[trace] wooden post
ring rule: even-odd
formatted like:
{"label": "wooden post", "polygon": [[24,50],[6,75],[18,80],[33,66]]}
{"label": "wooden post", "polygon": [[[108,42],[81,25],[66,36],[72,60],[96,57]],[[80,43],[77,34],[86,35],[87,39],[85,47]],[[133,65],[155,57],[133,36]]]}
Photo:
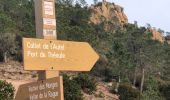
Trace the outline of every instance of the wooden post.
{"label": "wooden post", "polygon": [[[34,0],[35,8],[35,12],[36,28],[36,36],[37,38],[50,39],[55,39],[57,38],[56,33],[56,26],[55,9],[55,0]],[[59,71],[39,71],[38,74],[39,74],[38,76],[39,80],[41,80],[50,78],[59,76]]]}
{"label": "wooden post", "polygon": [[[55,0],[34,0],[35,13],[36,27],[36,36],[37,38],[50,39],[57,39],[56,27],[55,4]],[[45,70],[47,71],[38,71],[38,80],[44,80],[49,78],[58,77],[59,77],[59,71],[51,71]],[[60,84],[60,88],[61,96],[60,100],[64,100],[63,84],[62,80]]]}

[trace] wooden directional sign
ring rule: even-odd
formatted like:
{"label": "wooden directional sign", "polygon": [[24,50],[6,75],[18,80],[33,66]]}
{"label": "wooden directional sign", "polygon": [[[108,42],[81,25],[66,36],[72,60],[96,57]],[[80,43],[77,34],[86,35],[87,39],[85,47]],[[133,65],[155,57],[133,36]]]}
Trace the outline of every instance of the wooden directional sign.
{"label": "wooden directional sign", "polygon": [[23,47],[24,65],[24,69],[27,70],[61,70],[66,71],[64,70],[71,71],[90,71],[94,64],[95,64],[99,57],[97,54],[88,43],[84,42],[76,42],[68,41],[50,40],[39,39],[27,38],[23,38]]}
{"label": "wooden directional sign", "polygon": [[53,78],[42,81],[35,82],[22,85],[19,87],[18,91],[14,100],[64,100],[63,90],[63,86],[62,77],[55,77],[57,78]]}
{"label": "wooden directional sign", "polygon": [[55,8],[55,0],[34,0],[35,7],[35,11],[36,27],[36,36],[39,37],[47,39],[56,39],[56,23]]}

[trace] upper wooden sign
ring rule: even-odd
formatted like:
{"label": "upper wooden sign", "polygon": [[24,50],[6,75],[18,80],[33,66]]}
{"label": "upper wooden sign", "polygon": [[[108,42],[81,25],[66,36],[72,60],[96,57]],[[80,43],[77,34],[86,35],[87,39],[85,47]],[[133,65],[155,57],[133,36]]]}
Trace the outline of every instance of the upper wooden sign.
{"label": "upper wooden sign", "polygon": [[49,15],[53,16],[55,14],[54,5],[53,1],[44,1],[43,6],[44,10],[42,11],[44,11],[44,15]]}
{"label": "upper wooden sign", "polygon": [[36,26],[36,34],[38,38],[54,39],[56,39],[56,23],[55,8],[55,0],[34,0],[35,6],[36,4],[35,8],[35,12]]}
{"label": "upper wooden sign", "polygon": [[36,39],[30,38],[23,38],[23,49],[24,65],[24,69],[27,70],[55,70],[74,71],[90,71],[93,66],[99,58],[99,57],[97,54],[88,43],[82,42],[65,41],[53,40]]}
{"label": "upper wooden sign", "polygon": [[16,96],[14,100],[64,100],[63,89],[63,82],[62,77],[55,77],[57,78],[53,78],[42,81],[34,82],[25,84],[20,86],[17,92]]}

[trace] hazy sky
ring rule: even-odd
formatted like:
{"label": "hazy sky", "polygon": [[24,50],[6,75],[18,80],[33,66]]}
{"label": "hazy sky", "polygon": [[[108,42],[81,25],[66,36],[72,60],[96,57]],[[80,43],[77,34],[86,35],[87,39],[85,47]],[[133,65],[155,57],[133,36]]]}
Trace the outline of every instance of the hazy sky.
{"label": "hazy sky", "polygon": [[[134,23],[132,22],[137,21],[140,26],[146,26],[146,23],[148,23],[153,27],[160,28],[166,31],[170,32],[170,0],[107,0],[105,1],[113,2],[120,5],[124,8],[125,13],[128,17],[130,23]],[[86,0],[89,4],[93,3],[93,0]],[[97,0],[100,1],[102,0]]]}

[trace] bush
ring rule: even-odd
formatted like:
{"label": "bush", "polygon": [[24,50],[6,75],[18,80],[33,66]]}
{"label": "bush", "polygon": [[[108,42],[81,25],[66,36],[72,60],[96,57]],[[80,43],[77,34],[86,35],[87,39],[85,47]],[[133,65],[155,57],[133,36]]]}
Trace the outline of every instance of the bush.
{"label": "bush", "polygon": [[81,86],[81,87],[85,93],[92,94],[95,90],[96,92],[96,87],[97,83],[93,77],[92,79],[87,75],[89,74],[79,73],[77,77],[73,79]]}
{"label": "bush", "polygon": [[105,81],[108,82],[112,82],[110,81],[114,78],[113,74],[114,76],[113,69],[111,68],[106,68],[105,71]]}
{"label": "bush", "polygon": [[13,33],[0,33],[0,48],[1,46],[0,50],[1,54],[0,52],[1,55],[0,56],[4,58],[2,59],[6,62],[7,62],[7,58],[10,56],[12,55],[10,54],[16,54],[18,46],[16,40],[16,35]]}
{"label": "bush", "polygon": [[7,83],[6,81],[1,81],[0,79],[0,100],[13,100],[14,96],[14,92],[15,90],[11,83]]}
{"label": "bush", "polygon": [[142,95],[142,99],[140,100],[163,100],[161,97],[159,90],[158,80],[157,79],[153,77],[149,77],[149,79],[147,79],[145,83],[146,87],[147,88],[143,91]]}
{"label": "bush", "polygon": [[165,84],[161,84],[159,87],[159,90],[161,94],[165,99],[166,100],[170,100],[170,82],[166,82]]}
{"label": "bush", "polygon": [[23,59],[22,50],[18,50],[16,54],[14,56],[14,60],[21,62],[23,61]]}
{"label": "bush", "polygon": [[81,96],[83,96],[81,92],[81,88],[80,85],[78,85],[76,81],[72,80],[69,79],[69,76],[65,75],[63,75],[64,77],[64,96],[65,100],[83,100],[83,97]]}
{"label": "bush", "polygon": [[132,88],[131,84],[125,83],[124,84],[120,84],[118,91],[118,93],[120,96],[120,100],[139,100],[140,96],[140,94],[139,90],[138,90],[134,88]]}

